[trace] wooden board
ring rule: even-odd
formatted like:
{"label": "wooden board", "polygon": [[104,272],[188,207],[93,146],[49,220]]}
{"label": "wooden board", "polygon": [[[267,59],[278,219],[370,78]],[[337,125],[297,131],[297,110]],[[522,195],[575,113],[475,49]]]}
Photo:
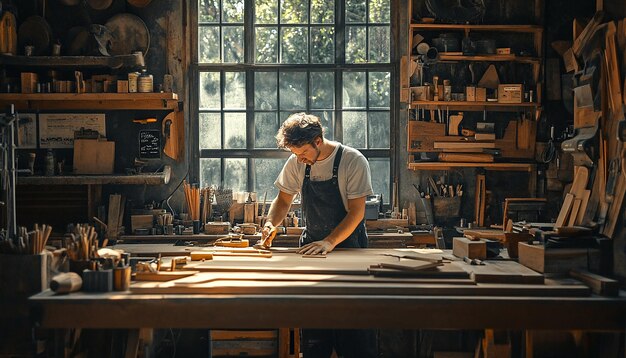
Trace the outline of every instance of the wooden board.
{"label": "wooden board", "polygon": [[494,157],[492,154],[476,153],[439,153],[438,156],[439,161],[448,162],[494,162]]}
{"label": "wooden board", "polygon": [[572,194],[568,193],[565,198],[555,224],[555,228],[557,228],[565,225],[567,221],[572,208],[573,202],[575,198],[576,197]]}
{"label": "wooden board", "polygon": [[353,249],[335,249],[322,260],[313,260],[294,253],[287,253],[273,252],[273,259],[250,257],[240,257],[214,256],[214,260],[189,264],[186,268],[202,271],[223,271],[242,272],[249,271],[295,273],[310,273],[367,275],[370,266],[382,263],[394,264],[410,262],[415,260],[401,259],[380,254],[386,250],[366,249],[358,249],[358,256]]}
{"label": "wooden board", "polygon": [[575,225],[581,225],[583,221],[587,208],[589,200],[591,194],[591,190],[585,190],[581,199],[581,204],[576,218]]}
{"label": "wooden board", "polygon": [[140,272],[135,275],[134,280],[137,281],[169,281],[181,278],[190,276],[194,275],[199,271],[161,271],[157,272]]}
{"label": "wooden board", "polygon": [[471,265],[460,261],[454,263],[470,273],[475,282],[480,283],[498,283],[521,284],[544,284],[544,278],[543,274],[536,272],[513,261],[500,261],[496,260],[492,261],[486,260],[484,265]]}
{"label": "wooden board", "polygon": [[557,297],[588,296],[589,290],[586,286],[582,285],[504,284],[494,284],[482,283],[477,285],[436,283],[378,282],[290,281],[278,281],[226,280],[228,279],[189,285],[175,285],[174,281],[159,283],[138,282],[131,285],[131,293],[136,294],[252,294],[275,295],[285,294],[306,295],[353,295],[357,294],[366,295],[403,296],[426,295],[475,296],[517,296],[540,297],[552,296]]}
{"label": "wooden board", "polygon": [[575,226],[581,204],[582,200],[580,199],[574,199],[572,206],[571,212],[568,219],[567,226]]}

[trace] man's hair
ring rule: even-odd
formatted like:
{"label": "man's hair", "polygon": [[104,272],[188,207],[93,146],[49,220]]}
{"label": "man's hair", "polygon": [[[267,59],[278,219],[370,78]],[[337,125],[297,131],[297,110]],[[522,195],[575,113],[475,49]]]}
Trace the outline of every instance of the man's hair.
{"label": "man's hair", "polygon": [[318,136],[323,138],[324,130],[318,117],[302,112],[290,115],[287,119],[281,126],[278,131],[276,137],[278,148],[299,147],[306,144],[311,144]]}

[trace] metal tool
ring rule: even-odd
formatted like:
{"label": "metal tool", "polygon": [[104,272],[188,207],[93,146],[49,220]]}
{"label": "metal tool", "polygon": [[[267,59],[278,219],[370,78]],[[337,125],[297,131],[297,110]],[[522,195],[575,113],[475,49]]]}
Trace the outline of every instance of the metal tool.
{"label": "metal tool", "polygon": [[157,122],[157,119],[155,118],[147,118],[145,119],[134,119],[133,122],[135,123],[142,124],[144,125],[149,123],[153,123]]}

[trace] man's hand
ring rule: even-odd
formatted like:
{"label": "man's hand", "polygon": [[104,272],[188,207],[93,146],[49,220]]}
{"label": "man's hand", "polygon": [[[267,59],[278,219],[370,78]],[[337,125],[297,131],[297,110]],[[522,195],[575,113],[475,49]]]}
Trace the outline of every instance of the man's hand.
{"label": "man's hand", "polygon": [[315,255],[319,254],[324,255],[330,252],[334,249],[334,245],[328,241],[323,240],[312,242],[307,244],[300,248],[297,252],[298,254],[309,255]]}
{"label": "man's hand", "polygon": [[277,229],[272,223],[268,222],[263,227],[261,240],[259,242],[260,245],[267,248],[271,247],[272,242],[275,237],[277,232]]}

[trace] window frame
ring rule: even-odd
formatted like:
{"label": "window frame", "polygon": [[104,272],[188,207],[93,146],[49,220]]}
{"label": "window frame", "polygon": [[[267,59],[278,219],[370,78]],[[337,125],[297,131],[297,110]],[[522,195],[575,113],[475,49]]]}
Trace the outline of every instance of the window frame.
{"label": "window frame", "polygon": [[[220,178],[224,181],[225,159],[247,159],[247,191],[255,191],[255,158],[268,159],[288,159],[290,153],[280,149],[254,148],[255,134],[254,120],[255,112],[275,112],[280,116],[281,110],[279,106],[274,110],[264,111],[254,111],[254,73],[258,71],[288,71],[307,71],[307,94],[309,90],[309,72],[322,71],[334,72],[335,90],[334,94],[333,125],[334,140],[343,142],[343,112],[389,112],[389,149],[366,149],[356,148],[367,158],[388,159],[390,167],[389,178],[389,193],[383,193],[386,204],[389,200],[398,170],[398,150],[399,92],[399,81],[398,38],[398,13],[396,9],[397,0],[390,0],[390,44],[389,63],[345,63],[345,34],[347,26],[364,25],[368,28],[386,24],[353,23],[345,24],[345,0],[335,0],[335,64],[329,64],[277,64],[256,63],[254,11],[254,0],[244,0],[244,63],[199,63],[199,33],[198,10],[199,0],[191,0],[190,9],[191,55],[188,93],[190,120],[188,129],[189,157],[189,177],[192,182],[200,182],[200,159],[217,158],[221,161]],[[224,131],[223,114],[233,111],[221,108],[217,110],[201,110],[199,106],[199,95],[200,73],[205,72],[219,72],[222,80],[220,85],[221,101],[223,101],[224,83],[224,73],[234,71],[244,72],[246,77],[245,93],[246,97],[245,110],[237,110],[233,112],[245,112],[246,116],[246,149],[199,149],[199,123],[200,113],[220,113],[223,141]],[[370,109],[367,97],[365,109],[343,109],[343,79],[341,74],[350,71],[365,72],[368,85],[370,72],[390,72],[389,88],[390,92],[390,101],[388,110],[377,107]],[[309,11],[309,23],[295,26],[306,26],[309,30],[308,36],[309,42],[307,58],[311,58],[310,29],[320,24],[311,24]],[[273,26],[288,27],[292,24],[281,24],[279,19]],[[317,111],[310,108],[310,101],[307,95],[306,111]],[[221,16],[217,25],[223,25]],[[369,98],[369,86],[365,93]],[[370,129],[366,128],[366,140]],[[280,45],[277,53],[280,58]],[[369,9],[367,9],[367,17],[369,20]],[[223,56],[222,48],[219,55]]]}

